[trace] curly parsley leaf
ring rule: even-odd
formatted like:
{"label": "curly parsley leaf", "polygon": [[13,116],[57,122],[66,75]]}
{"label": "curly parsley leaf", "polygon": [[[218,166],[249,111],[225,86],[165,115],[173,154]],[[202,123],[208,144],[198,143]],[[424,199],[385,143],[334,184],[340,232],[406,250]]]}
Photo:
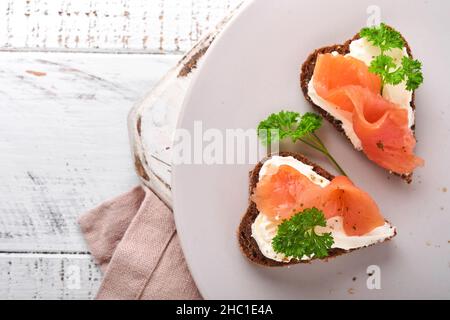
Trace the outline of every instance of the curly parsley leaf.
{"label": "curly parsley leaf", "polygon": [[380,55],[373,60],[369,68],[369,71],[380,76],[384,84],[388,84],[397,85],[406,80],[406,88],[410,91],[417,89],[423,83],[423,75],[421,69],[421,64],[418,60],[414,60],[408,57],[403,57],[401,65],[397,67],[392,57],[384,55]]}
{"label": "curly parsley leaf", "polygon": [[319,137],[315,133],[322,125],[323,120],[321,116],[311,112],[305,113],[302,117],[298,112],[282,111],[281,112],[272,114],[266,119],[260,122],[258,126],[258,135],[262,143],[268,146],[277,141],[280,141],[289,137],[293,143],[300,141],[325,155],[336,167],[342,175],[347,175],[342,168],[332,156]]}
{"label": "curly parsley leaf", "polygon": [[368,71],[377,74],[381,77],[383,84],[388,84],[397,85],[406,80],[406,86],[407,90],[412,91],[418,88],[423,83],[423,75],[421,69],[422,65],[418,60],[414,60],[408,57],[403,57],[401,65],[397,66],[392,57],[386,55],[386,52],[394,48],[403,49],[405,42],[399,32],[382,23],[379,27],[363,28],[360,32],[360,36],[365,38],[375,46],[379,47],[382,53],[373,60],[372,61]]}
{"label": "curly parsley leaf", "polygon": [[397,31],[389,27],[385,24],[381,22],[380,26],[376,26],[369,28],[368,27],[364,28],[360,31],[360,36],[365,38],[375,46],[379,47],[383,53],[391,49],[397,48],[401,49],[404,47],[405,43],[400,33]]}
{"label": "curly parsley leaf", "polygon": [[296,112],[286,111],[280,111],[282,112],[272,114],[265,120],[260,122],[258,129],[258,135],[262,141],[265,145],[269,145],[273,142],[289,137],[292,137],[294,133],[297,129],[300,118],[300,114]]}
{"label": "curly parsley leaf", "polygon": [[294,133],[293,136],[295,139],[299,139],[306,136],[311,133],[313,133],[321,127],[322,125],[323,118],[320,116],[314,113],[309,112],[304,114],[301,118],[300,122],[298,125],[297,129]]}
{"label": "curly parsley leaf", "polygon": [[284,254],[289,257],[300,259],[304,257],[310,257],[323,258],[329,256],[328,251],[334,243],[334,239],[330,233],[317,234],[315,228],[318,227],[326,227],[326,221],[323,212],[315,208],[311,209],[307,209],[294,215],[288,220],[283,221],[278,228],[277,234],[273,240],[272,245],[275,252]]}
{"label": "curly parsley leaf", "polygon": [[368,70],[373,73],[378,74],[381,78],[384,84],[389,84],[396,85],[400,83],[404,80],[404,73],[402,68],[397,66],[394,61],[392,57],[384,55],[379,55],[373,60]]}
{"label": "curly parsley leaf", "polygon": [[411,91],[417,89],[423,82],[423,75],[421,70],[422,66],[421,62],[417,60],[412,59],[408,57],[404,57],[402,60],[402,66],[404,75],[406,79],[406,84],[407,90]]}
{"label": "curly parsley leaf", "polygon": [[[263,142],[263,143],[267,144],[276,141],[277,136],[281,141],[285,138],[290,138],[294,142],[314,132],[322,126],[322,117],[314,113],[309,112],[304,114],[302,117],[298,112],[282,111],[281,112],[272,114],[265,120],[261,121],[258,127],[258,134]],[[277,134],[273,133],[277,132]]]}

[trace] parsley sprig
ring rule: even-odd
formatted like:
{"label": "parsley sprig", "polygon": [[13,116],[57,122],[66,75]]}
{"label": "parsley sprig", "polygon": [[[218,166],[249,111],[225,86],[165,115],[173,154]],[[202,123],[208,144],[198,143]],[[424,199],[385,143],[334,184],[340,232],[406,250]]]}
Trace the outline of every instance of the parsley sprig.
{"label": "parsley sprig", "polygon": [[407,90],[412,91],[418,88],[423,83],[423,75],[421,69],[422,65],[420,61],[407,57],[402,57],[401,65],[397,67],[394,59],[386,54],[389,50],[396,49],[403,49],[405,42],[399,32],[389,27],[386,24],[382,23],[378,27],[364,28],[360,31],[360,36],[365,38],[375,46],[380,48],[381,54],[372,60],[369,70],[371,72],[380,75],[383,84],[388,84],[397,85],[405,80]]}
{"label": "parsley sprig", "polygon": [[316,132],[322,125],[323,120],[321,116],[311,112],[305,113],[302,117],[298,112],[282,111],[281,112],[272,114],[265,120],[261,122],[258,127],[258,134],[263,144],[270,145],[274,142],[284,140],[282,139],[290,138],[293,143],[300,141],[323,154],[328,158],[341,174],[347,176],[345,172],[332,155],[321,140],[317,135]]}
{"label": "parsley sprig", "polygon": [[296,214],[289,219],[284,221],[279,225],[277,233],[272,242],[273,247],[275,252],[284,254],[289,257],[300,259],[307,257],[323,258],[329,256],[328,251],[334,243],[334,239],[330,233],[317,234],[315,228],[318,227],[326,227],[326,220],[323,212],[316,208],[312,208]]}
{"label": "parsley sprig", "polygon": [[363,28],[360,32],[360,36],[365,38],[369,41],[375,46],[379,47],[383,53],[394,48],[403,49],[405,44],[403,39],[400,33],[381,22],[380,26],[376,26]]}

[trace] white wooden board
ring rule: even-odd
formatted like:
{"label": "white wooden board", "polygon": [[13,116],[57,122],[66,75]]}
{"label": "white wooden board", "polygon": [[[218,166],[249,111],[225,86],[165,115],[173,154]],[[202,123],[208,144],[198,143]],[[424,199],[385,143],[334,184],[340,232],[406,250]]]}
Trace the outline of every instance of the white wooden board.
{"label": "white wooden board", "polygon": [[[126,55],[47,53],[4,53],[0,54],[0,259],[0,298],[13,298],[88,299],[94,296],[101,275],[88,255],[76,221],[80,214],[105,200],[127,191],[139,182],[134,171],[128,140],[126,119],[131,106],[165,74],[181,57],[176,55]],[[61,280],[61,274],[72,265],[80,266],[81,289],[69,289],[67,281]]]}
{"label": "white wooden board", "polygon": [[90,299],[94,298],[101,281],[101,274],[89,255],[83,254],[0,254],[0,299]]}
{"label": "white wooden board", "polygon": [[33,53],[0,53],[0,180],[0,251],[18,252],[39,251],[86,251],[76,223],[78,215],[107,199],[126,191],[138,183],[129,151],[126,117],[131,106],[149,88],[178,60],[178,56],[78,54]]}
{"label": "white wooden board", "polygon": [[1,0],[0,8],[0,48],[18,50],[51,50],[78,51],[82,50],[93,51],[155,52],[159,53],[176,52],[184,52],[197,42],[208,29],[214,26],[242,0],[93,0],[86,1],[68,0],[29,0],[25,1]]}

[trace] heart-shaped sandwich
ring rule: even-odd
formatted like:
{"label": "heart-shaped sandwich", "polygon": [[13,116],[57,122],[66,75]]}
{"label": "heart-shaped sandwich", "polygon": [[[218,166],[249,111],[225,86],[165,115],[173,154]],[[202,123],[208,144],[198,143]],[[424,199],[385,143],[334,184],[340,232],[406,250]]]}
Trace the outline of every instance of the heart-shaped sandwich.
{"label": "heart-shaped sandwich", "polygon": [[300,263],[305,263],[315,259],[327,259],[389,240],[396,235],[396,228],[384,219],[374,201],[368,194],[357,187],[345,176],[335,177],[300,154],[288,153],[281,153],[270,157],[259,163],[250,174],[250,203],[248,209],[241,222],[238,232],[239,243],[243,253],[251,261],[264,266],[283,266]]}
{"label": "heart-shaped sandwich", "polygon": [[414,154],[415,142],[415,101],[414,91],[423,81],[420,62],[412,58],[411,48],[401,34],[383,23],[379,26],[362,29],[357,35],[343,44],[324,47],[316,50],[306,59],[301,69],[301,88],[306,99],[330,122],[347,137],[356,149],[363,152],[372,161],[383,168],[402,177],[409,184],[412,180],[413,171],[425,162]]}

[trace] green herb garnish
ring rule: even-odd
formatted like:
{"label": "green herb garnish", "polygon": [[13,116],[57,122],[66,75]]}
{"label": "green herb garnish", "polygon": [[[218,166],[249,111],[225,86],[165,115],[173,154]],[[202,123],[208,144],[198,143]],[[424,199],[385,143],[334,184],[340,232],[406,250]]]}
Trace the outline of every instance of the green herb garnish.
{"label": "green herb garnish", "polygon": [[284,254],[289,257],[300,259],[307,257],[323,258],[328,256],[328,251],[334,243],[334,239],[330,233],[317,234],[315,228],[318,227],[326,227],[326,220],[323,212],[315,208],[307,209],[294,215],[288,220],[283,221],[278,228],[277,234],[273,240],[272,245],[275,252]]}
{"label": "green herb garnish", "polygon": [[387,55],[386,52],[393,49],[403,49],[405,43],[400,33],[382,23],[379,27],[363,28],[360,32],[360,36],[365,38],[375,46],[380,48],[381,54],[373,59],[369,68],[369,71],[380,76],[384,85],[387,84],[397,85],[405,80],[407,90],[412,91],[418,88],[423,83],[423,75],[421,69],[421,62],[408,57],[403,57],[400,66],[397,66],[393,58]]}
{"label": "green herb garnish", "polygon": [[258,127],[258,134],[262,142],[266,145],[270,145],[274,142],[288,138],[293,142],[301,141],[310,147],[320,152],[326,156],[339,171],[343,175],[347,176],[345,172],[330,153],[321,140],[315,133],[322,125],[323,120],[321,116],[311,112],[305,113],[302,117],[298,112],[282,111],[281,112],[272,114],[265,120],[261,122]]}
{"label": "green herb garnish", "polygon": [[397,67],[392,57],[384,55],[379,55],[372,61],[368,71],[380,75],[382,80],[383,84],[389,84],[396,85],[400,83],[404,80],[404,76],[402,72],[400,67],[395,69]]}
{"label": "green herb garnish", "polygon": [[397,31],[389,27],[385,24],[381,23],[379,27],[376,26],[368,28],[369,27],[363,28],[360,32],[360,36],[365,38],[369,41],[375,46],[379,47],[383,53],[394,48],[403,49],[405,44],[401,34]]}
{"label": "green herb garnish", "polygon": [[411,59],[411,58],[404,57],[402,61],[402,65],[403,71],[407,80],[406,79],[406,84],[407,90],[411,91],[417,89],[423,82],[423,75],[421,69],[422,65],[420,61]]}

